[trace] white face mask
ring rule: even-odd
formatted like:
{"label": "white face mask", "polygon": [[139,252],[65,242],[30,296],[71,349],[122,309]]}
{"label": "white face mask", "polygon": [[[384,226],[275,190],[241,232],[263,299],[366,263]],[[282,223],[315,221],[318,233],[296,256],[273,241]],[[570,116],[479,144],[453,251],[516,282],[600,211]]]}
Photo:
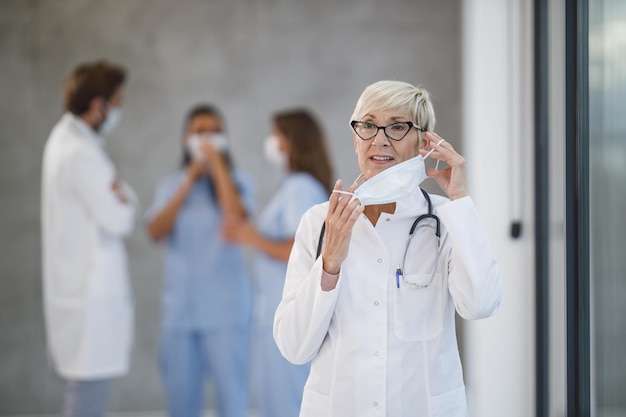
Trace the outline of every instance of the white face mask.
{"label": "white face mask", "polygon": [[366,181],[362,184],[352,193],[336,190],[332,191],[344,194],[349,194],[355,196],[365,206],[369,205],[384,204],[394,202],[413,193],[418,189],[420,184],[427,178],[424,160],[434,151],[432,150],[423,157],[419,155],[389,168],[379,173]]}
{"label": "white face mask", "polygon": [[110,107],[108,112],[99,128],[99,133],[102,135],[106,135],[112,132],[119,124],[121,120],[122,114],[120,107]]}
{"label": "white face mask", "polygon": [[225,152],[228,148],[228,142],[226,138],[223,134],[217,133],[197,133],[191,135],[188,140],[186,146],[190,153],[193,160],[200,161],[204,159],[204,155],[201,149],[201,143],[204,141],[210,141],[217,150],[221,152]]}
{"label": "white face mask", "polygon": [[288,160],[286,154],[280,150],[280,143],[278,138],[274,135],[269,135],[266,139],[264,143],[264,154],[268,162],[282,170],[286,169]]}

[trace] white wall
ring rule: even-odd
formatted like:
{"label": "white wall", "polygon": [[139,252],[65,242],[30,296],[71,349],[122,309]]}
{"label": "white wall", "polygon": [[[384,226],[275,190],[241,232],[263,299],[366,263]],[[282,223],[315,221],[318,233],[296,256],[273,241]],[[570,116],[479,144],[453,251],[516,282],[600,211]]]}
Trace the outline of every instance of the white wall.
{"label": "white wall", "polygon": [[[463,323],[463,354],[471,416],[486,417],[528,417],[534,415],[534,285],[532,193],[533,175],[532,145],[533,141],[532,110],[532,33],[530,0],[464,0],[463,4],[463,81],[464,101],[463,146],[467,163],[470,192],[486,225],[496,254],[500,262],[504,286],[503,304],[499,312],[489,319]],[[511,221],[518,216],[523,225],[521,238],[513,240],[510,235]]]}

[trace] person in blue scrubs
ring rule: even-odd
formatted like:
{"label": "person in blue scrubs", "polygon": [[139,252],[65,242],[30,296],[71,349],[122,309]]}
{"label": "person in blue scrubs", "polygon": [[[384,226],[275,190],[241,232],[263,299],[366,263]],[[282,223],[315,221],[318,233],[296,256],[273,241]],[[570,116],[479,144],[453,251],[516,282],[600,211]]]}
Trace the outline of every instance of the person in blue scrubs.
{"label": "person in blue scrubs", "polygon": [[147,214],[149,234],[155,241],[165,241],[165,271],[163,297],[163,321],[160,351],[160,362],[169,413],[173,417],[200,417],[203,407],[204,380],[210,376],[214,384],[218,415],[222,417],[243,417],[248,415],[249,334],[251,307],[251,288],[245,265],[244,254],[241,247],[224,241],[219,231],[225,218],[243,219],[254,210],[250,182],[233,169],[226,140],[220,133],[223,129],[222,119],[217,109],[208,105],[200,105],[189,111],[184,130],[184,162],[182,168],[167,177],[158,185],[153,202]]}
{"label": "person in blue scrubs", "polygon": [[309,371],[309,365],[293,365],[282,357],[273,339],[272,328],[275,311],[281,299],[288,259],[302,214],[313,205],[327,201],[332,188],[332,171],[322,130],[311,114],[303,110],[294,110],[276,114],[273,119],[273,134],[265,141],[265,153],[268,160],[286,172],[279,187],[267,206],[259,216],[257,228],[249,221],[239,219],[228,222],[224,229],[225,237],[230,241],[248,245],[258,251],[253,270],[254,306],[253,384],[257,397],[258,417],[298,417],[303,390]]}

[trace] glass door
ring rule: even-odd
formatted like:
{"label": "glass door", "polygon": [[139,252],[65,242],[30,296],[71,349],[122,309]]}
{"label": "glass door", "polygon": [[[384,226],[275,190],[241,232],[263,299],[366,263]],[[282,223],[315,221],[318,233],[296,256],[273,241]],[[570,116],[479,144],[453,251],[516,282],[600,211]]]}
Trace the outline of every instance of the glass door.
{"label": "glass door", "polygon": [[591,403],[592,415],[599,417],[626,417],[626,355],[624,351],[626,344],[626,0],[589,0],[589,32],[588,43],[589,65],[589,203],[590,295],[591,369]]}

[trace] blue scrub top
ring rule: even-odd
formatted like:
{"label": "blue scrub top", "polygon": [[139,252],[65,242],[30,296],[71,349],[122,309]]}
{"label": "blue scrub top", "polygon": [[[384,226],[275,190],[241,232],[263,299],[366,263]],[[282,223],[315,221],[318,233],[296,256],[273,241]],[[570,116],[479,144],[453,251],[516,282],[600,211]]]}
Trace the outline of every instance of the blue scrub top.
{"label": "blue scrub top", "polygon": [[[209,180],[205,178],[197,180],[179,211],[173,230],[165,240],[165,253],[163,303],[163,326],[167,329],[176,329],[197,330],[241,324],[249,322],[251,305],[251,293],[249,277],[246,269],[244,252],[240,246],[227,243],[221,238],[220,227],[223,216],[216,200],[211,194]],[[164,208],[185,180],[186,173],[183,169],[161,181],[157,188],[154,200],[146,215],[149,220]],[[249,180],[234,172],[233,179],[240,192],[243,203],[248,213],[252,213],[254,208],[252,188]]]}
{"label": "blue scrub top", "polygon": [[[257,223],[259,232],[267,238],[274,240],[287,240],[294,237],[302,216],[310,207],[328,200],[328,193],[324,188],[314,177],[307,173],[291,173],[282,179],[278,190],[260,216]],[[281,299],[287,267],[287,262],[277,260],[259,252],[255,260],[253,272],[254,306],[254,316],[255,326],[272,328],[275,311]]]}

